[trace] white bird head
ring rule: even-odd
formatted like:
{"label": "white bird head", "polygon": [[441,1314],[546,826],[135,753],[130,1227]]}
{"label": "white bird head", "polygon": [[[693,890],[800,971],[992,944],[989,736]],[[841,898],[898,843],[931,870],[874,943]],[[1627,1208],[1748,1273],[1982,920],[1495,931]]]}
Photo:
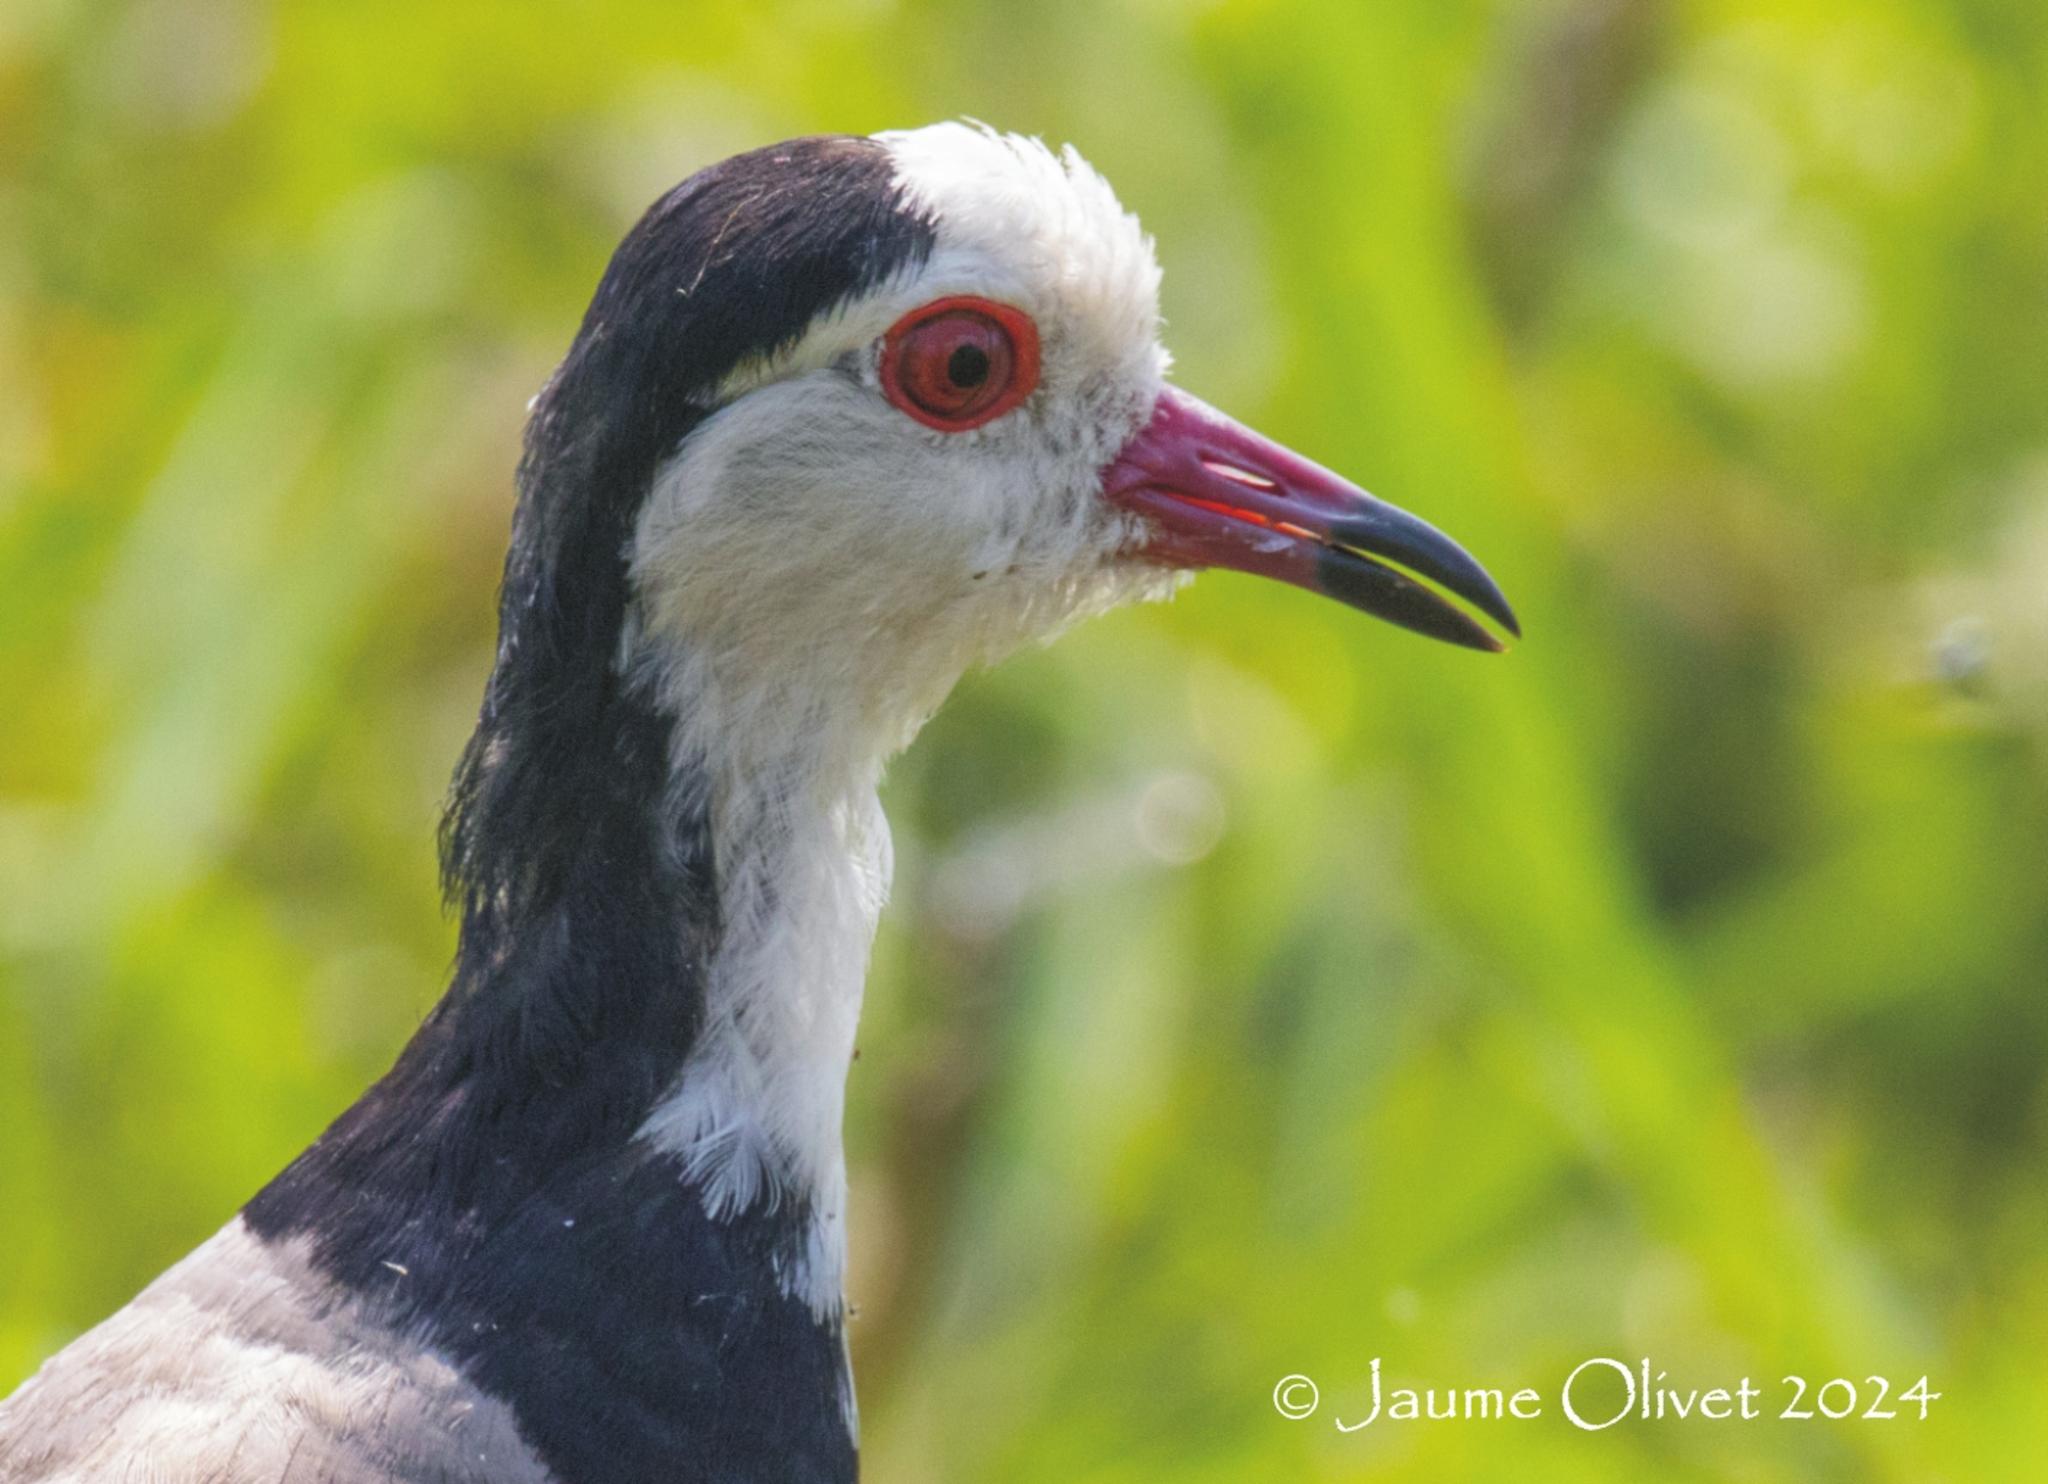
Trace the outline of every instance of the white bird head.
{"label": "white bird head", "polygon": [[[697,177],[659,204],[621,249],[577,350],[610,337],[696,336],[725,361],[697,384],[676,388],[689,420],[645,476],[630,538],[630,661],[688,673],[676,681],[727,738],[808,726],[846,726],[852,751],[884,754],[902,745],[966,668],[1126,599],[1162,594],[1194,566],[1231,565],[1319,588],[1415,628],[1479,647],[1497,647],[1487,631],[1428,585],[1456,592],[1509,629],[1514,621],[1495,587],[1449,539],[1169,388],[1158,306],[1159,270],[1148,237],[1078,154],[956,123],[862,140],[804,140],[745,156]],[[605,300],[638,296],[627,326]]]}

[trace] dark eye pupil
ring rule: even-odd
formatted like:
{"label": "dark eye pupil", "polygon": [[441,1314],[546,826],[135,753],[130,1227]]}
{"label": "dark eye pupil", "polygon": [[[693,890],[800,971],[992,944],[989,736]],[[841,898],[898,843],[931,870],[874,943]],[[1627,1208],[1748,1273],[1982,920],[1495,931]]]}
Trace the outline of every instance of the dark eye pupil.
{"label": "dark eye pupil", "polygon": [[975,344],[963,344],[954,349],[947,362],[947,374],[950,381],[956,388],[969,389],[977,387],[985,381],[990,371],[990,358],[986,350]]}

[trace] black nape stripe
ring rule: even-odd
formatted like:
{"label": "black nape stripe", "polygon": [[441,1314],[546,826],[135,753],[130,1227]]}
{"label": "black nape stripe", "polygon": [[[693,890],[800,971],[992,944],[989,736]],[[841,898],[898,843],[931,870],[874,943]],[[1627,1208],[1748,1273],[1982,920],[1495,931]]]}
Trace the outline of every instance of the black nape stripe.
{"label": "black nape stripe", "polygon": [[655,472],[711,410],[716,386],[746,357],[788,346],[822,313],[926,259],[934,227],[901,202],[888,154],[871,140],[820,136],[745,154],[696,174],[658,202],[626,236],[605,272],[570,352],[539,398],[528,427],[500,605],[500,643],[476,731],[457,768],[442,839],[445,888],[462,926],[452,985],[388,1074],[246,1207],[245,1220],[264,1239],[304,1238],[321,1268],[344,1288],[381,1298],[517,1412],[522,1429],[562,1481],[851,1481],[854,1447],[841,1419],[842,1351],[836,1321],[822,1323],[776,1288],[775,1267],[792,1259],[806,1215],[799,1202],[713,1223],[674,1165],[631,1141],[699,1034],[705,967],[717,939],[716,853],[700,791],[671,777],[671,720],[615,668],[630,599],[624,553]]}

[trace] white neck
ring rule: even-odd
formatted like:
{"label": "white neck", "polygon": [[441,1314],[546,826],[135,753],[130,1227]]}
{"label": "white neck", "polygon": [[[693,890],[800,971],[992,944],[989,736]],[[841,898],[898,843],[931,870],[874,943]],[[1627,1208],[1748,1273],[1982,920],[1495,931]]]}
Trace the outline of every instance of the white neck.
{"label": "white neck", "polygon": [[876,794],[883,759],[911,727],[884,736],[854,708],[824,708],[802,679],[813,670],[794,658],[771,671],[740,664],[742,679],[720,672],[715,659],[693,654],[659,663],[657,680],[676,719],[676,778],[710,794],[702,800],[714,843],[722,931],[705,975],[704,1030],[679,1079],[645,1123],[641,1135],[678,1158],[714,1218],[792,1200],[808,1224],[799,1258],[781,1275],[785,1289],[822,1316],[839,1311],[844,1271],[846,1183],[841,1136],[845,1078],[854,1046],[869,953],[892,870],[891,840]]}

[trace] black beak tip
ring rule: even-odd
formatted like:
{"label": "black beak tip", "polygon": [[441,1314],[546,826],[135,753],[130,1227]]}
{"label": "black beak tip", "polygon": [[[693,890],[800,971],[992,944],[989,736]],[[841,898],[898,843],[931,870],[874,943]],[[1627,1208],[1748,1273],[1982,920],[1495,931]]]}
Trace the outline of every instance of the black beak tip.
{"label": "black beak tip", "polygon": [[1493,601],[1490,605],[1482,605],[1484,611],[1497,622],[1517,641],[1523,637],[1519,620],[1503,595],[1494,587],[1491,593]]}
{"label": "black beak tip", "polygon": [[[1317,565],[1317,586],[1323,593],[1354,608],[1420,634],[1466,648],[1493,653],[1503,652],[1508,646],[1488,628],[1422,582],[1369,557],[1340,548],[1324,548]],[[1477,593],[1459,593],[1519,638],[1520,632],[1504,599],[1493,589],[1491,603],[1483,602]]]}
{"label": "black beak tip", "polygon": [[[1502,592],[1489,575],[1473,561],[1469,571],[1457,573],[1459,581],[1443,583],[1445,590],[1468,603],[1504,630],[1512,639],[1522,639],[1522,631],[1518,618]],[[1496,644],[1496,651],[1505,650],[1506,644]]]}
{"label": "black beak tip", "polygon": [[[1479,563],[1455,541],[1426,522],[1399,509],[1376,502],[1371,513],[1335,523],[1330,534],[1335,544],[1369,560],[1376,557],[1398,564],[1471,605],[1519,640],[1522,634],[1518,618],[1497,584]],[[1498,652],[1506,647],[1495,640],[1481,647]]]}

